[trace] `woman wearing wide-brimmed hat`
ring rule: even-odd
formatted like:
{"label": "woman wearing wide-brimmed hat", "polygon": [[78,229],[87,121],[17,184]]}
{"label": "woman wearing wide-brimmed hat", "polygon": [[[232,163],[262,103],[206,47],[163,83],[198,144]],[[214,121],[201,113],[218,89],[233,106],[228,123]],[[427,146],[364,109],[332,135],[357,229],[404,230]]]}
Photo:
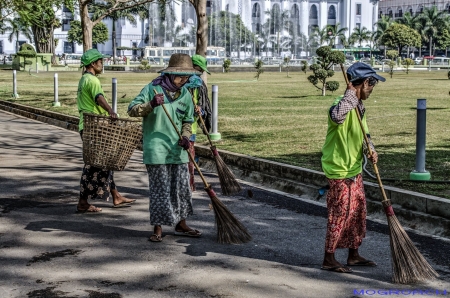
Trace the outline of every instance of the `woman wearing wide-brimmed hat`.
{"label": "woman wearing wide-brimmed hat", "polygon": [[[200,237],[201,233],[197,230],[190,228],[186,223],[186,218],[193,213],[191,192],[189,184],[188,159],[189,139],[191,132],[191,126],[194,120],[194,108],[191,95],[184,86],[191,75],[201,73],[194,69],[190,56],[185,54],[173,54],[170,59],[168,67],[160,71],[161,75],[144,87],[140,93],[130,104],[128,108],[128,114],[133,117],[143,117],[143,161],[146,166],[149,180],[150,202],[150,222],[154,227],[154,231],[149,240],[153,242],[162,242],[162,225],[175,226],[175,235],[195,237]],[[163,109],[162,104],[166,107],[168,112],[182,134],[181,140]]]}

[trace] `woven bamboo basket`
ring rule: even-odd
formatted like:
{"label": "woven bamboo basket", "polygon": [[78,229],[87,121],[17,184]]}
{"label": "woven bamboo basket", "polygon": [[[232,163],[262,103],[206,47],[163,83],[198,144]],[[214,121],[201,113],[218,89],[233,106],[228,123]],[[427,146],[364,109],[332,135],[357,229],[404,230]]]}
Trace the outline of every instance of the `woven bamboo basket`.
{"label": "woven bamboo basket", "polygon": [[120,171],[124,169],[132,154],[136,148],[142,137],[142,129],[140,121],[124,119],[111,120],[110,117],[87,113],[83,113],[84,122],[84,126],[82,138],[83,140],[83,159],[86,164],[104,169]]}

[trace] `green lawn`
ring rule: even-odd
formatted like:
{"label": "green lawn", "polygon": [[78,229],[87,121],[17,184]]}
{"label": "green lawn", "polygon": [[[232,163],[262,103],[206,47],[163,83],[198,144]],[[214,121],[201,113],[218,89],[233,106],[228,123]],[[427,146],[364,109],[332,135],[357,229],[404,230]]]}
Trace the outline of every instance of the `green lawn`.
{"label": "green lawn", "polygon": [[[324,97],[308,82],[304,73],[291,72],[288,79],[285,72],[264,72],[258,82],[254,78],[255,73],[214,73],[208,77],[208,86],[215,84],[219,86],[219,131],[223,138],[217,145],[222,149],[317,170],[321,170],[320,162],[321,150],[327,127],[327,111],[334,98],[344,92],[344,82],[340,71],[336,70],[335,78],[341,83],[340,91]],[[372,97],[366,101],[368,121],[371,135],[379,155],[379,167],[382,178],[408,179],[410,171],[414,169],[415,161],[416,102],[418,98],[427,98],[427,138],[426,167],[431,173],[433,180],[450,180],[450,135],[448,125],[450,102],[449,90],[450,86],[446,71],[432,71],[420,70],[408,73],[397,72],[391,80],[386,72],[387,82],[376,85]],[[76,100],[76,91],[81,72],[59,72],[59,100],[63,106],[59,108],[53,108],[51,104],[53,100],[53,73],[30,74],[22,72],[18,73],[18,91],[20,98],[12,99],[12,71],[2,70],[0,74],[0,98],[72,115],[77,115]],[[115,77],[118,81],[118,110],[120,115],[125,117],[128,104],[157,74],[110,72],[100,76],[107,97],[111,97],[111,78]],[[450,198],[449,184],[398,182],[388,182],[384,184]],[[201,135],[199,143],[205,143],[206,138]]]}

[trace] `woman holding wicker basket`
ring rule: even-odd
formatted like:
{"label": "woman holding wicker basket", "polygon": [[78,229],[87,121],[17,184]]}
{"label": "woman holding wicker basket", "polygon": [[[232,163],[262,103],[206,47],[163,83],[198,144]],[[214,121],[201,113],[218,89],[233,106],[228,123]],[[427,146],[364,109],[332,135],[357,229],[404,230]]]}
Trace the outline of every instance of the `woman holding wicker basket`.
{"label": "woman holding wicker basket", "polygon": [[[101,84],[97,76],[102,73],[104,56],[97,49],[90,49],[83,54],[81,58],[81,67],[85,68],[83,75],[79,82],[77,94],[77,104],[80,115],[79,126],[79,130],[81,137],[83,134],[84,123],[83,118],[83,113],[91,113],[101,115],[109,115],[113,119],[117,119],[117,115],[112,109],[105,99]],[[111,192],[114,207],[124,207],[135,201],[121,196],[116,187],[113,177],[113,171],[103,169],[84,164],[80,182],[80,196],[77,208],[77,212],[82,213],[97,213],[102,211],[102,209],[89,204],[88,200],[98,198],[106,200]]]}
{"label": "woman holding wicker basket", "polygon": [[[186,218],[193,214],[192,199],[189,178],[188,164],[189,160],[187,152],[190,146],[191,126],[194,120],[194,108],[190,92],[184,86],[191,75],[201,73],[194,69],[190,56],[185,54],[173,54],[166,69],[158,71],[163,74],[143,88],[139,95],[131,102],[128,108],[128,114],[132,117],[143,117],[143,161],[146,166],[149,180],[150,216],[150,222],[154,227],[154,234],[148,239],[153,242],[162,242],[162,225],[175,226],[175,235],[194,237],[200,237],[201,233],[197,230],[190,228],[186,222]],[[182,135],[181,139],[172,125],[163,108],[167,110],[174,123]]]}

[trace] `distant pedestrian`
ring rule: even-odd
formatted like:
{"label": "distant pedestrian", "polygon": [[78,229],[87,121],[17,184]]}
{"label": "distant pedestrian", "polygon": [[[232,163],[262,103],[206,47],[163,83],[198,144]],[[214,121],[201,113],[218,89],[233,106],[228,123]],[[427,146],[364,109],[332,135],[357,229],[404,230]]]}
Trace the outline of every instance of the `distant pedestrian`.
{"label": "distant pedestrian", "polygon": [[[79,129],[80,134],[82,137],[84,126],[83,113],[92,113],[102,115],[108,115],[113,119],[117,119],[117,115],[107,102],[99,80],[96,76],[102,73],[104,55],[95,49],[90,49],[83,54],[81,58],[81,66],[85,68],[84,73],[78,84],[77,101],[78,110],[80,114]],[[100,212],[103,210],[88,203],[88,199],[107,199],[111,192],[114,207],[124,207],[135,201],[121,196],[117,189],[116,185],[113,178],[113,171],[103,169],[84,164],[80,182],[80,196],[77,208],[78,212]]]}
{"label": "distant pedestrian", "polygon": [[[187,217],[193,214],[192,195],[189,185],[188,163],[189,159],[187,152],[190,146],[191,127],[194,120],[194,107],[190,93],[184,86],[191,75],[201,73],[194,69],[189,55],[183,54],[173,54],[170,58],[168,67],[159,72],[163,73],[146,86],[142,90],[130,104],[128,108],[128,114],[133,117],[143,117],[143,161],[146,166],[149,180],[150,223],[154,226],[153,233],[148,240],[155,242],[162,242],[162,225],[175,226],[174,235],[193,237],[201,237],[201,232],[189,227],[186,222]],[[182,136],[181,140],[164,111],[162,103],[167,110]]]}
{"label": "distant pedestrian", "polygon": [[[370,134],[367,126],[365,108],[363,102],[369,97],[378,81],[386,81],[380,76],[366,63],[356,62],[346,71],[350,82],[343,97],[336,99],[328,112],[328,128],[325,143],[322,149],[322,167],[328,180],[330,188],[327,195],[328,220],[325,245],[325,252],[322,269],[342,273],[351,273],[352,269],[348,266],[376,266],[376,263],[361,256],[358,251],[366,232],[366,203],[362,175],[362,164],[363,154],[368,155],[368,151],[365,147],[364,137],[357,117],[356,108],[360,112],[367,136],[370,141]],[[335,252],[337,248],[349,248],[346,266],[335,260]],[[367,157],[374,163],[378,162],[378,157],[371,140],[370,145],[373,154]]]}

